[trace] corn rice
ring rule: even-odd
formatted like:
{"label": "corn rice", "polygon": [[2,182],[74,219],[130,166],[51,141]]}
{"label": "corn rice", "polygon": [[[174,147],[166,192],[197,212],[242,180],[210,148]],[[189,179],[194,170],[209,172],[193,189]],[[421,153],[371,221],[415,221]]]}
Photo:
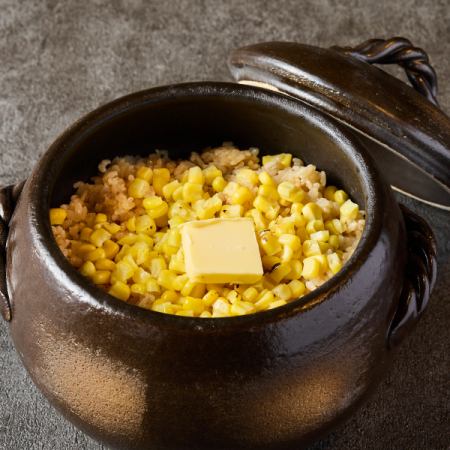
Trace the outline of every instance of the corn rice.
{"label": "corn rice", "polygon": [[[311,164],[305,166],[302,161],[288,153],[263,156],[260,163],[257,149],[239,150],[229,142],[220,147],[209,149],[200,154],[192,153],[189,161],[171,161],[166,152],[158,151],[145,158],[129,156],[102,161],[99,165],[99,172],[90,183],[79,182],[74,185],[76,191],[69,203],[50,210],[50,221],[57,244],[72,265],[99,287],[119,299],[153,311],[190,317],[223,317],[245,315],[282,306],[312,291],[338,272],[356,248],[365,224],[365,213],[351,200],[346,192],[334,186],[326,186],[326,175]],[[179,226],[186,221],[216,217],[249,217],[253,219],[264,269],[263,279],[252,285],[207,285],[190,281],[186,275]]]}

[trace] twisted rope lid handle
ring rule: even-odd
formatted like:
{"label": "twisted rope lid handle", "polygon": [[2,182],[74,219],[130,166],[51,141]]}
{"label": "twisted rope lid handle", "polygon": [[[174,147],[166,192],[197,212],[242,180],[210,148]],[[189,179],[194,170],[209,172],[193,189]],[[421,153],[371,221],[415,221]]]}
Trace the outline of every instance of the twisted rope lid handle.
{"label": "twisted rope lid handle", "polygon": [[400,37],[395,37],[388,39],[371,39],[361,44],[354,47],[341,47],[335,46],[331,48],[361,60],[370,64],[397,64],[403,67],[410,82],[414,89],[424,96],[434,105],[439,106],[437,99],[437,76],[435,71],[429,62],[428,54],[422,49],[414,46],[408,39]]}

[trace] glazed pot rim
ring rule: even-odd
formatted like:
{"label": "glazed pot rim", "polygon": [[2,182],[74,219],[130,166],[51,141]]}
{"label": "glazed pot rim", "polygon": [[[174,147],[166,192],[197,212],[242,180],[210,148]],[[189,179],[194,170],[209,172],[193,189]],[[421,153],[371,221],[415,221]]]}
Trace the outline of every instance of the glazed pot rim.
{"label": "glazed pot rim", "polygon": [[[269,91],[262,88],[234,83],[201,81],[161,86],[132,93],[109,102],[84,115],[65,130],[50,146],[39,161],[27,183],[33,186],[30,190],[29,219],[38,232],[35,244],[43,258],[48,258],[49,266],[56,272],[52,275],[71,292],[83,291],[83,302],[89,299],[90,306],[124,316],[132,320],[138,320],[169,327],[183,327],[210,330],[270,322],[283,316],[290,316],[303,312],[324,301],[356,272],[368,256],[377,241],[381,228],[381,215],[380,197],[381,181],[372,161],[360,142],[342,130],[342,126],[309,105],[280,93]],[[266,104],[304,118],[339,143],[339,147],[351,157],[352,163],[358,165],[358,173],[364,188],[366,223],[359,242],[352,255],[339,272],[313,291],[302,297],[277,308],[248,315],[218,318],[183,317],[144,309],[115,298],[86,280],[69,262],[60,250],[52,233],[48,213],[53,186],[52,182],[48,182],[49,178],[55,179],[57,159],[84,135],[115,117],[146,104],[189,96],[232,96]]]}

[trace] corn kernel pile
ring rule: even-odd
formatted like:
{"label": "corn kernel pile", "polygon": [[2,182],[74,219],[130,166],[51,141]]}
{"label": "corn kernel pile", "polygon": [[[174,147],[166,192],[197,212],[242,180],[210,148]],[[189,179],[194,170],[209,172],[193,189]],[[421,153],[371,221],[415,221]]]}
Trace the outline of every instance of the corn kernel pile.
{"label": "corn kernel pile", "polygon": [[[94,283],[119,299],[158,312],[195,317],[222,317],[249,314],[281,306],[310,292],[338,272],[355,249],[364,227],[364,214],[344,191],[334,186],[326,186],[326,174],[287,153],[263,156],[261,165],[257,149],[239,150],[227,142],[221,147],[208,150],[200,154],[192,153],[190,160],[171,161],[165,152],[156,152],[147,158],[127,157],[101,161],[98,174],[90,183],[75,183],[77,191],[69,203],[50,210],[50,220],[57,243],[71,264]],[[252,285],[211,285],[191,282],[186,274],[179,225],[187,221],[216,217],[249,217],[253,219],[264,268],[262,281]]]}

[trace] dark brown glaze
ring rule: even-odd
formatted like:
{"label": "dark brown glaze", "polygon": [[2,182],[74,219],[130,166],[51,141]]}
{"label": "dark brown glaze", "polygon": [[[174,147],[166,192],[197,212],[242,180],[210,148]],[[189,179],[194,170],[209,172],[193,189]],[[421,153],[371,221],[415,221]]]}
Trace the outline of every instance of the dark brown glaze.
{"label": "dark brown glaze", "polygon": [[427,306],[431,292],[435,284],[437,272],[436,245],[434,236],[430,228],[426,222],[407,208],[400,204],[406,225],[408,254],[405,275],[405,280],[396,313],[393,320],[389,334],[389,345],[394,346],[402,341],[405,336],[415,324]]}
{"label": "dark brown glaze", "polygon": [[[28,179],[10,223],[7,258],[7,276],[12,309],[11,333],[16,349],[34,382],[53,405],[84,431],[110,446],[129,449],[297,449],[326,432],[355,408],[382,374],[389,358],[389,332],[396,329],[397,306],[405,282],[404,271],[408,254],[405,223],[398,205],[364,149],[341,126],[300,102],[260,89],[224,83],[195,83],[158,88],[133,94],[99,108],[73,125],[51,146]],[[326,171],[331,182],[340,183],[367,212],[367,224],[359,246],[341,272],[311,294],[280,308],[248,316],[218,319],[185,318],[144,310],[117,300],[89,283],[64,258],[52,236],[47,209],[68,199],[74,181],[92,176],[100,159],[125,154],[147,154],[155,148],[167,148],[172,158],[181,157],[204,146],[220,144],[224,140],[232,140],[239,146],[259,146],[264,154],[288,150]],[[427,244],[415,246],[426,264],[434,264],[430,248],[433,239],[426,228]],[[415,229],[408,214],[408,230]]]}
{"label": "dark brown glaze", "polygon": [[411,84],[416,90],[427,98],[434,105],[439,106],[437,99],[437,76],[435,70],[431,65],[427,54],[423,49],[416,47],[407,39],[400,37],[395,37],[388,39],[371,39],[355,47],[332,47],[332,49],[339,51],[365,62],[372,64],[397,64],[403,67],[408,78]]}

